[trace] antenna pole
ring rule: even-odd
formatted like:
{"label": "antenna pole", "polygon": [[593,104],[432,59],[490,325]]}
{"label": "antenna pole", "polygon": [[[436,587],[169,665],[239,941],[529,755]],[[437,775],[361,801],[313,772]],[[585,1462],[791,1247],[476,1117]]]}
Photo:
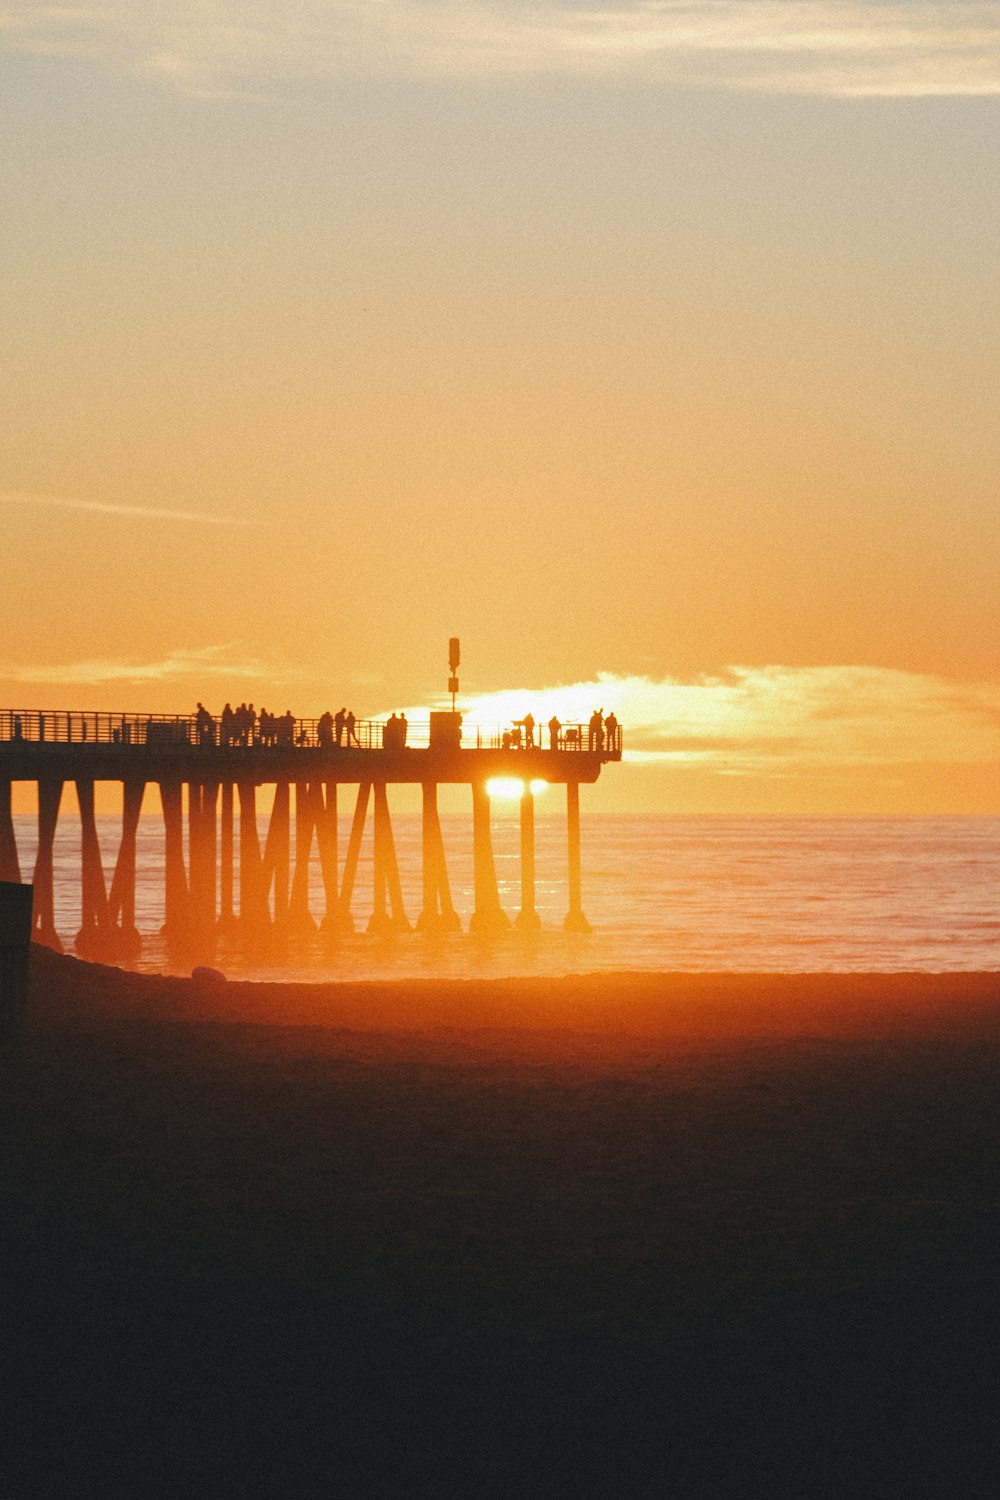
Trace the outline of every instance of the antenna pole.
{"label": "antenna pole", "polygon": [[456,713],[456,697],[459,686],[457,671],[460,661],[460,643],[459,638],[449,638],[449,663],[450,673],[448,687],[452,697],[452,713]]}

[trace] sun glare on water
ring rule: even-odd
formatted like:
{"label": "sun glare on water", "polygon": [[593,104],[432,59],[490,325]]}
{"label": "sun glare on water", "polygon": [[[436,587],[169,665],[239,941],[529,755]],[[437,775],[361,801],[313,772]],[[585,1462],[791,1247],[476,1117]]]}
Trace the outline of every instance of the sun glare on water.
{"label": "sun glare on water", "polygon": [[[525,782],[518,778],[502,777],[496,777],[488,780],[486,786],[488,794],[491,798],[502,799],[513,799],[520,798],[525,790]],[[548,783],[541,779],[533,779],[530,783],[531,792],[536,795],[548,788]]]}

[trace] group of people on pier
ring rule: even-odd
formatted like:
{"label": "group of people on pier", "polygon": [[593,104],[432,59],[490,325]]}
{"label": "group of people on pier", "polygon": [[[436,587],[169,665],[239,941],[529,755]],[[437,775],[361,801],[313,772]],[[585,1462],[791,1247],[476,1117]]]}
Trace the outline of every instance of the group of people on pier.
{"label": "group of people on pier", "polygon": [[[199,701],[194,718],[195,737],[198,744],[226,748],[237,747],[288,747],[308,744],[311,738],[304,727],[297,728],[298,722],[289,708],[282,716],[271,713],[263,707],[257,712],[252,703],[243,702],[234,709],[227,701],[218,720]],[[353,712],[341,707],[336,714],[326,711],[316,723],[316,741],[322,747],[360,746],[356,728],[358,720]]]}
{"label": "group of people on pier", "polygon": [[[613,712],[604,717],[603,709],[597,709],[590,717],[587,728],[587,749],[591,751],[618,750],[618,721]],[[523,719],[514,721],[513,728],[504,732],[502,738],[502,749],[534,749],[536,722],[530,711]],[[579,725],[564,726],[554,714],[547,724],[550,750],[570,749],[581,750],[581,729]]]}
{"label": "group of people on pier", "polygon": [[398,715],[394,712],[386,722],[383,728],[382,741],[382,748],[388,750],[399,750],[406,746],[408,727],[408,722],[404,712]]}
{"label": "group of people on pier", "polygon": [[361,746],[356,731],[357,719],[353,712],[342,707],[334,715],[328,710],[322,714],[317,722],[317,740],[321,748]]}
{"label": "group of people on pier", "polygon": [[613,712],[605,717],[601,708],[593,712],[588,722],[588,750],[601,751],[605,749],[612,751],[618,748],[618,721]]}

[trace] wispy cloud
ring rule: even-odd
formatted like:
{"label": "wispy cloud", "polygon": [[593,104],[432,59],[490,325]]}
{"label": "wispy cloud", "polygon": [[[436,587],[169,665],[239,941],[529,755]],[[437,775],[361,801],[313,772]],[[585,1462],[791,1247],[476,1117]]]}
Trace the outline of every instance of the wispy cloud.
{"label": "wispy cloud", "polygon": [[233,692],[245,681],[261,681],[281,686],[300,675],[295,671],[242,653],[233,645],[211,645],[193,650],[178,650],[158,659],[142,661],[119,658],[94,658],[68,663],[37,665],[0,665],[0,681],[31,686],[92,687],[116,684],[159,683],[189,679],[196,684],[205,679],[224,679],[233,685]]}
{"label": "wispy cloud", "polygon": [[1000,93],[1000,6],[992,0],[953,0],[947,5],[921,0],[609,0],[605,4],[554,0],[275,0],[146,0],[134,3],[40,5],[30,0],[0,0],[0,44],[12,50],[97,55],[190,94],[213,97],[264,92],[283,79],[357,72],[469,77],[542,73],[644,76],[694,86],[851,96],[979,95]]}
{"label": "wispy cloud", "polygon": [[790,768],[927,765],[995,765],[1000,786],[1000,684],[964,684],[922,674],[865,666],[795,668],[774,666],[755,669],[734,667],[723,674],[690,682],[602,673],[592,681],[534,691],[488,694],[469,704],[469,723],[509,722],[529,711],[542,724],[554,714],[564,722],[585,722],[596,707],[615,713],[625,728],[625,759],[708,767],[725,774],[784,775]]}
{"label": "wispy cloud", "polygon": [[0,492],[0,504],[54,508],[93,514],[123,517],[130,519],[174,522],[233,527],[240,527],[258,524],[251,520],[217,513],[158,507],[149,507],[12,491]]}

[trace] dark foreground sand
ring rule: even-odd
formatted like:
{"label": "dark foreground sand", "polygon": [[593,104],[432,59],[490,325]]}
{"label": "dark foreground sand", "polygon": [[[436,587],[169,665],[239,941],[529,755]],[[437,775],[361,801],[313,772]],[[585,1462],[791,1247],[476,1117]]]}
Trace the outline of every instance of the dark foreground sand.
{"label": "dark foreground sand", "polygon": [[216,986],[120,974],[37,952],[26,1034],[0,1058],[3,1420],[0,1495],[21,1496],[994,1496],[999,1486],[1000,979],[996,976],[624,976],[582,980],[352,986]]}

